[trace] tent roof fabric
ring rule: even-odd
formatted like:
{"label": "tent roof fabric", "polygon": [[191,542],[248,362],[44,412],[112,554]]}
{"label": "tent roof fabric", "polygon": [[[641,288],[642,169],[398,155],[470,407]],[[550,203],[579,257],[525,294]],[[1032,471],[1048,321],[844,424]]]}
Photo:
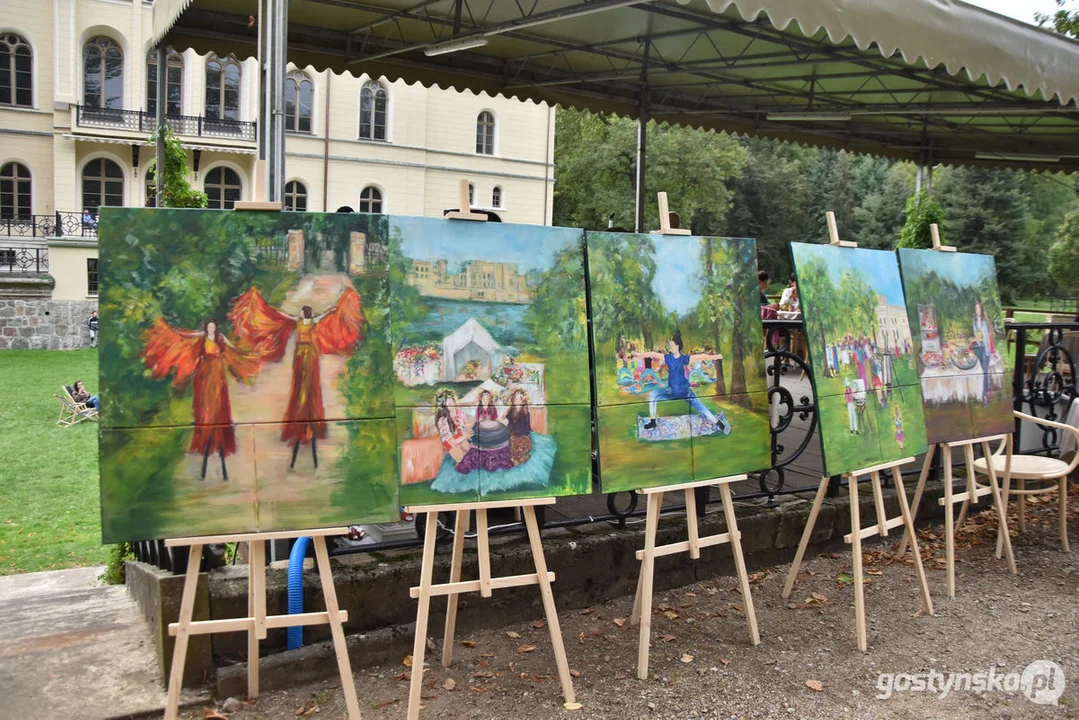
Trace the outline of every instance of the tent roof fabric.
{"label": "tent roof fabric", "polygon": [[498,350],[499,345],[482,325],[474,318],[470,318],[445,338],[443,343],[447,356],[451,357],[457,352],[471,343],[475,343],[486,352],[492,353]]}
{"label": "tent roof fabric", "polygon": [[[473,91],[633,117],[645,113],[654,120],[932,163],[983,164],[1056,170],[1079,170],[1079,42],[954,0],[519,0],[289,0],[289,58],[295,65]],[[253,0],[156,0],[153,32],[175,48],[242,56],[256,54],[257,3]],[[448,41],[472,46],[454,52],[428,56]]]}

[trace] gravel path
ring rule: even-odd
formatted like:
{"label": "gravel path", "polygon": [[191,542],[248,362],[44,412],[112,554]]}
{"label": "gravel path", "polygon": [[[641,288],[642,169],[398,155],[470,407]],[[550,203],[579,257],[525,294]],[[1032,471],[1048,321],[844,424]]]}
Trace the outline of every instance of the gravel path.
{"label": "gravel path", "polygon": [[[762,644],[750,647],[735,578],[719,578],[655,596],[650,679],[636,679],[637,628],[628,623],[633,598],[624,598],[593,607],[563,612],[560,618],[580,709],[572,712],[563,708],[547,630],[542,620],[459,637],[452,668],[440,667],[441,648],[428,652],[429,668],[425,678],[423,718],[626,720],[641,718],[911,718],[1079,718],[1079,557],[1059,552],[1055,496],[1030,506],[1029,528],[1014,541],[1020,576],[1009,575],[1005,562],[992,557],[995,523],[988,513],[976,514],[959,534],[956,601],[946,599],[941,531],[933,529],[920,535],[935,607],[935,618],[921,615],[913,568],[891,557],[898,538],[867,546],[866,570],[869,653],[856,652],[849,552],[820,554],[806,563],[790,600],[780,598],[787,566],[754,574],[751,578]],[[1017,673],[1036,660],[1050,660],[1062,667],[1068,684],[1057,705],[1032,703],[1021,689],[980,692],[958,688],[946,694],[905,691],[903,677],[890,698],[879,698],[887,684],[880,673]],[[214,715],[242,720],[258,718],[344,717],[343,697],[335,679],[265,694],[254,703],[191,709],[183,717],[194,720]],[[356,685],[364,720],[405,717],[410,669],[403,663],[356,672]],[[1072,494],[1072,518],[1079,517],[1079,494]],[[1079,542],[1076,520],[1071,526],[1072,542]]]}

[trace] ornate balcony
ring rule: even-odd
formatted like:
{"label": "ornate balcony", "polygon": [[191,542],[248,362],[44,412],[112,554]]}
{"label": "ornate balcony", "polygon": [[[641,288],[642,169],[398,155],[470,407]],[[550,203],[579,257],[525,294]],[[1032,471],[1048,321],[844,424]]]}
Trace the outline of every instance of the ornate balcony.
{"label": "ornate balcony", "polygon": [[[255,142],[256,137],[256,122],[210,118],[202,116],[169,115],[167,121],[178,136],[232,139]],[[156,130],[156,119],[155,114],[143,111],[100,108],[92,108],[79,105],[76,108],[76,123],[78,127],[115,129],[150,134]]]}
{"label": "ornate balcony", "polygon": [[95,216],[84,220],[83,212],[57,212],[51,214],[37,215],[27,215],[8,218],[0,218],[0,237],[37,238],[76,237],[97,237],[97,221]]}

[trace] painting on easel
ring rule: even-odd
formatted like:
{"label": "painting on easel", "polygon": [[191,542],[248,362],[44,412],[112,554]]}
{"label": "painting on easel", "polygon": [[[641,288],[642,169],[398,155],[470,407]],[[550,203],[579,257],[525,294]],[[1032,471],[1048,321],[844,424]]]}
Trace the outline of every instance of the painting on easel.
{"label": "painting on easel", "polygon": [[756,284],[756,245],[752,239],[610,233],[587,234],[601,479],[603,492],[613,492],[728,476],[761,469],[770,465],[770,434],[761,319]]}
{"label": "painting on easel", "polygon": [[591,490],[590,396],[582,231],[573,229],[390,216],[389,223],[393,357],[392,369],[400,456],[401,504],[410,505],[582,494]]}
{"label": "painting on easel", "polygon": [[100,215],[102,314],[112,319],[101,329],[101,396],[100,469],[104,541],[311,528],[397,518],[392,384],[375,370],[389,366],[385,217],[348,214],[233,212],[107,208]]}
{"label": "painting on easel", "polygon": [[927,447],[917,363],[897,261],[894,253],[878,250],[795,243],[792,247],[819,416],[825,474],[834,475],[920,454]]}
{"label": "painting on easel", "polygon": [[922,390],[929,443],[949,442],[1009,432],[1013,429],[1011,376],[1014,362],[1004,348],[1005,331],[994,258],[987,255],[900,248],[898,253],[910,325],[914,329],[913,344]]}

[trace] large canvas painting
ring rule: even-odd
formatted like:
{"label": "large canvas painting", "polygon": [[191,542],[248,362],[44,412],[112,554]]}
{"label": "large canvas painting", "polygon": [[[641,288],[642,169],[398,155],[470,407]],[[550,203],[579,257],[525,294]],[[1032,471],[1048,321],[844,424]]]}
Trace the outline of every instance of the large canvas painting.
{"label": "large canvas painting", "polygon": [[388,242],[391,269],[392,369],[399,454],[401,503],[408,505],[580,494],[591,490],[590,393],[582,230],[402,217],[389,217]]}
{"label": "large canvas painting", "polygon": [[910,325],[913,330],[913,347],[921,384],[929,443],[946,442],[1010,432],[1013,428],[1011,378],[1013,361],[1004,348],[1005,330],[993,256],[901,248],[898,252]]}
{"label": "large canvas painting", "polygon": [[604,493],[727,476],[767,468],[770,463],[770,431],[762,330],[756,282],[756,241],[739,239],[607,233],[588,233],[587,239],[600,475]]}
{"label": "large canvas painting", "polygon": [[390,364],[387,230],[385,216],[102,208],[100,219],[101,288],[100,381],[101,390],[100,475],[104,541],[308,528],[394,519],[397,515],[393,386],[386,374]]}
{"label": "large canvas painting", "polygon": [[791,244],[817,405],[825,474],[834,475],[920,454],[927,446],[915,346],[910,327],[896,255],[888,251],[809,244]]}

